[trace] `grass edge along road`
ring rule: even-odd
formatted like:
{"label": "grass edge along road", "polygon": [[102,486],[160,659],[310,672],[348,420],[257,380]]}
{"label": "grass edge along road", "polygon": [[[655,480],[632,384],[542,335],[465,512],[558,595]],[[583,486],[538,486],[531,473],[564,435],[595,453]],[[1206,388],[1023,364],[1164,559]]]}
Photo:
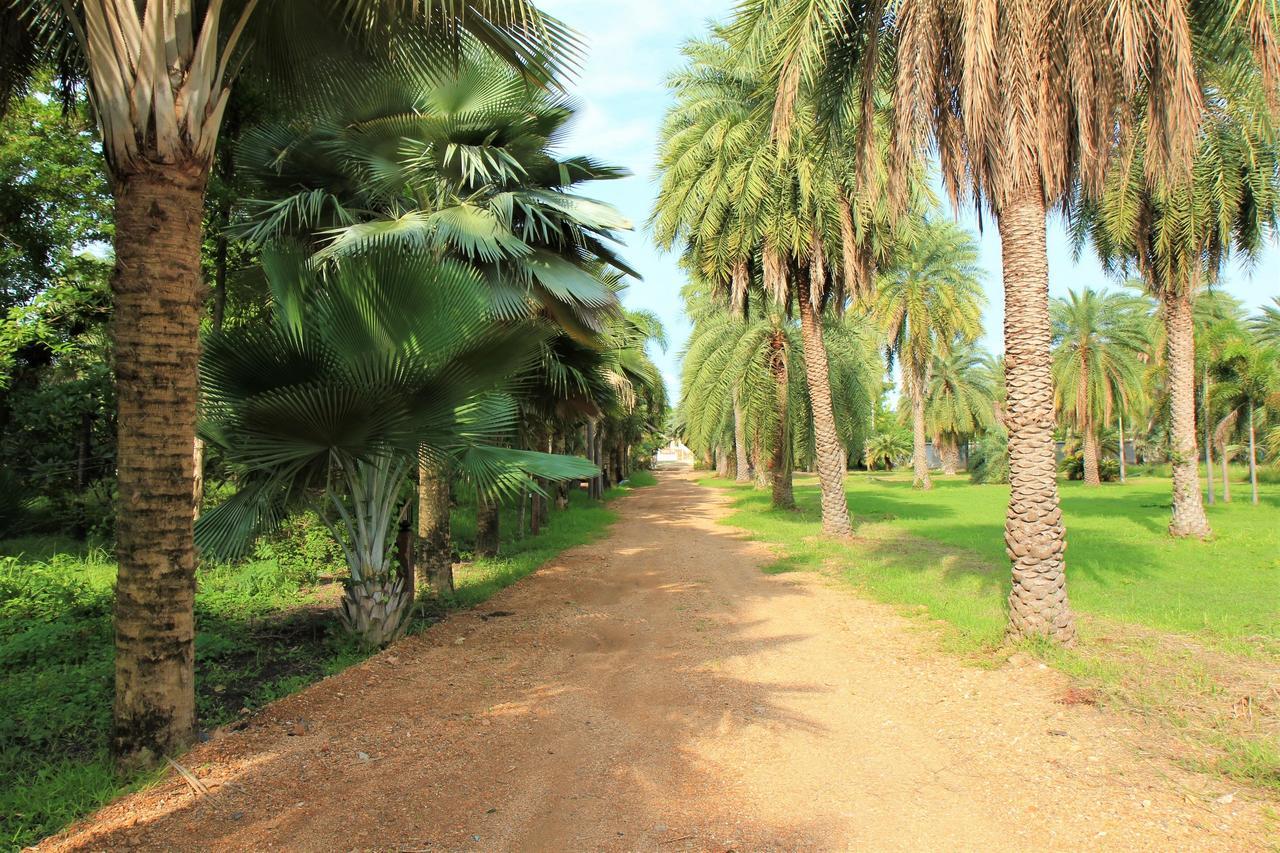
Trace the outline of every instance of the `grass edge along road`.
{"label": "grass edge along road", "polygon": [[[0,543],[0,555],[22,551],[39,557],[0,556],[0,704],[7,709],[0,733],[0,849],[19,849],[58,831],[124,793],[156,783],[167,771],[159,770],[122,781],[115,776],[105,750],[111,703],[111,604],[115,564],[101,548],[72,553],[65,542],[33,539]],[[202,569],[197,600],[197,690],[202,729],[235,723],[265,705],[366,659],[369,655],[341,635],[335,614],[337,585],[316,588],[287,579],[273,559]],[[657,482],[649,471],[635,471],[629,484],[608,490],[603,504],[573,492],[568,510],[554,513],[538,537],[503,538],[501,556],[470,561],[455,566],[456,595],[443,604],[424,598],[427,613],[411,629],[424,630],[449,610],[473,608],[569,549],[604,536],[618,514],[606,504],[633,489]],[[454,541],[468,541],[474,526],[473,509],[465,505],[454,510]],[[517,525],[515,511],[504,507],[501,529],[509,534]]]}
{"label": "grass edge along road", "polygon": [[[1081,642],[1071,651],[1030,642],[1013,649],[1003,643],[1008,566],[1003,556],[1001,530],[1007,487],[970,485],[966,480],[940,478],[934,492],[911,491],[909,475],[853,473],[845,481],[857,533],[852,545],[821,537],[816,478],[799,474],[796,479],[796,512],[773,511],[767,492],[706,476],[700,485],[733,491],[733,512],[720,523],[746,530],[753,539],[774,545],[777,558],[765,572],[812,571],[825,574],[934,627],[941,647],[981,666],[997,666],[1019,652],[1049,663],[1078,681],[1069,701],[1097,702],[1159,724],[1161,746],[1175,762],[1200,771],[1217,772],[1249,786],[1268,798],[1280,795],[1280,638],[1269,609],[1280,605],[1280,593],[1260,599],[1206,591],[1205,602],[1246,611],[1208,619],[1205,630],[1172,630],[1168,624],[1192,621],[1186,613],[1170,613],[1151,600],[1161,578],[1143,578],[1144,597],[1106,592],[1131,587],[1097,570],[1099,559],[1138,571],[1135,550],[1148,535],[1164,566],[1182,548],[1189,563],[1173,567],[1196,572],[1199,586],[1232,547],[1226,536],[1272,524],[1262,535],[1280,538],[1280,518],[1273,486],[1260,508],[1243,502],[1209,509],[1220,536],[1212,542],[1169,543],[1159,525],[1167,514],[1168,481],[1152,478],[1085,493],[1082,483],[1061,484],[1068,535],[1068,585],[1081,625]],[[1090,520],[1075,516],[1082,500],[1094,502],[1101,495],[1157,522],[1129,525],[1122,535],[1097,544],[1106,554],[1093,554]],[[1248,566],[1274,583],[1280,592],[1280,559],[1271,564]],[[1094,523],[1113,530],[1126,524],[1120,513],[1098,513]],[[963,541],[997,543],[983,552],[931,536],[929,531]],[[1165,503],[1151,503],[1151,491],[1163,488]],[[1249,544],[1265,549],[1270,539]]]}

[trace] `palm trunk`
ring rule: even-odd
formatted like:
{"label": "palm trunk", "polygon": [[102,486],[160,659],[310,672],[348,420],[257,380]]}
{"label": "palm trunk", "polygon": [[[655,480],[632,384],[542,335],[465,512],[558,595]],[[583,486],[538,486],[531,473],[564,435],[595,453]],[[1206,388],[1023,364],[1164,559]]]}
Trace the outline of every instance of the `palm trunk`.
{"label": "palm trunk", "polygon": [[946,437],[941,437],[937,443],[940,452],[943,474],[954,477],[958,472],[960,459],[958,446],[954,438]]}
{"label": "palm trunk", "polygon": [[780,333],[775,337],[772,357],[777,397],[778,420],[770,468],[773,507],[779,509],[794,509],[795,505],[793,492],[790,438],[788,419],[789,383],[787,360]]}
{"label": "palm trunk", "polygon": [[202,313],[200,252],[205,172],[180,165],[152,165],[142,172],[118,178],[115,193],[114,343],[118,417],[118,477],[117,558],[119,563],[115,601],[115,695],[111,747],[119,766],[129,768],[155,764],[188,746],[195,733],[193,605],[196,557],[193,542],[195,480],[193,458],[198,388],[199,327]]}
{"label": "palm trunk", "polygon": [[813,421],[816,466],[821,486],[822,531],[829,536],[848,537],[853,534],[844,485],[844,472],[842,458],[842,445],[835,422],[829,374],[829,364],[818,307],[812,304],[810,290],[806,282],[796,281],[800,314],[803,350]]}
{"label": "palm trunk", "polygon": [[417,549],[414,562],[418,572],[437,596],[450,597],[454,592],[450,513],[450,484],[447,472],[421,462],[419,467]]}
{"label": "palm trunk", "polygon": [[912,455],[913,475],[913,488],[929,491],[932,487],[929,471],[926,448],[925,387],[926,382],[924,377],[918,374],[909,374],[904,365],[904,377],[907,377],[908,392],[912,409],[913,443]]}
{"label": "palm trunk", "polygon": [[1087,425],[1083,432],[1083,443],[1082,454],[1084,474],[1084,484],[1091,486],[1101,486],[1099,459],[1099,449],[1096,429],[1091,425]]}
{"label": "palm trunk", "polygon": [[1220,447],[1220,454],[1222,474],[1223,502],[1227,503],[1231,502],[1231,497],[1229,477],[1229,462],[1227,444],[1227,439],[1225,436]]}
{"label": "palm trunk", "polygon": [[1252,495],[1251,493],[1251,503],[1258,506],[1259,500],[1257,472],[1256,449],[1254,417],[1254,407],[1250,405],[1248,413],[1249,459],[1249,469]]}
{"label": "palm trunk", "polygon": [[735,387],[733,394],[733,406],[735,453],[736,462],[735,481],[741,483],[750,482],[751,476],[745,426],[745,416],[741,406],[739,389]]}
{"label": "palm trunk", "polygon": [[754,484],[755,488],[762,490],[770,487],[769,467],[764,455],[759,438],[758,437],[756,443],[752,450],[754,462],[753,463],[753,470]]}
{"label": "palm trunk", "polygon": [[1204,434],[1204,453],[1206,468],[1206,488],[1208,503],[1212,505],[1215,501],[1214,484],[1214,471],[1212,457],[1212,449],[1210,415],[1209,376],[1208,364],[1206,364],[1203,374],[1202,387],[1202,415]]}
{"label": "palm trunk", "polygon": [[1123,485],[1127,479],[1126,472],[1126,452],[1123,413],[1118,411],[1117,413],[1118,423],[1119,449],[1119,480]]}
{"label": "palm trunk", "polygon": [[999,212],[998,225],[1001,238],[1005,300],[1005,342],[1008,397],[1006,418],[1009,432],[1010,498],[1006,518],[1005,539],[1012,566],[1009,635],[1016,637],[1045,636],[1064,645],[1075,641],[1075,627],[1067,596],[1064,554],[1066,543],[1057,487],[1054,442],[1053,386],[1050,368],[1050,334],[1045,206],[1038,187],[1012,195]]}
{"label": "palm trunk", "polygon": [[478,493],[477,497],[476,518],[475,549],[477,555],[483,557],[496,557],[499,551],[500,537],[499,524],[500,520],[498,503],[489,501]]}
{"label": "palm trunk", "polygon": [[1191,297],[1186,291],[1168,294],[1168,288],[1157,288],[1157,292],[1166,293],[1163,313],[1166,326],[1167,348],[1166,352],[1171,418],[1173,493],[1172,516],[1169,531],[1175,537],[1208,537],[1211,532],[1204,510],[1199,483],[1195,422],[1194,329]]}

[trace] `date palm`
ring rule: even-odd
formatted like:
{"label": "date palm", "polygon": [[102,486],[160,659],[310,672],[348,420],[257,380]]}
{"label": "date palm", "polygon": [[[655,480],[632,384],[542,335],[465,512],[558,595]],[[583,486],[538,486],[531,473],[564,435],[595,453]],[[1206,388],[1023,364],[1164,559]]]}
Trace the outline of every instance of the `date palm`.
{"label": "date palm", "polygon": [[1257,472],[1257,437],[1258,421],[1266,417],[1267,409],[1280,410],[1280,350],[1262,345],[1254,341],[1239,341],[1228,348],[1215,371],[1219,377],[1213,394],[1228,413],[1242,419],[1247,438],[1252,503],[1256,506],[1259,502]]}
{"label": "date palm", "polygon": [[1147,290],[1161,302],[1172,441],[1173,497],[1170,533],[1175,536],[1210,536],[1211,530],[1205,515],[1199,485],[1195,415],[1195,338],[1197,293],[1214,282],[1231,254],[1254,256],[1275,230],[1280,207],[1280,150],[1277,146],[1277,127],[1269,108],[1267,89],[1260,72],[1250,68],[1244,45],[1237,45],[1236,55],[1203,58],[1198,79],[1202,81],[1201,112],[1189,180],[1153,180],[1149,163],[1152,131],[1146,122],[1139,123],[1137,136],[1109,170],[1101,196],[1077,200],[1076,241],[1090,240],[1106,266],[1137,268]]}
{"label": "date palm", "polygon": [[801,322],[804,364],[815,434],[824,533],[848,537],[852,532],[844,486],[843,456],[832,400],[829,356],[823,334],[823,310],[842,311],[845,301],[869,285],[868,271],[887,247],[888,219],[881,195],[868,186],[856,194],[846,179],[853,166],[817,127],[814,110],[806,108],[788,136],[789,146],[776,145],[768,133],[768,100],[762,98],[759,77],[718,31],[711,39],[691,42],[685,47],[686,64],[668,82],[676,98],[662,129],[658,168],[661,184],[652,219],[658,242],[667,248],[679,241],[687,246],[690,266],[699,276],[729,292],[732,305],[741,308],[751,276],[761,275],[768,298],[788,311],[794,302]]}
{"label": "date palm", "polygon": [[926,411],[927,424],[940,455],[944,474],[956,474],[959,462],[959,448],[964,441],[995,426],[996,394],[995,367],[990,357],[973,344],[960,340],[953,343],[945,354],[935,355],[930,373]]}
{"label": "date palm", "polygon": [[1131,296],[1086,289],[1080,292],[1070,291],[1067,297],[1052,300],[1050,308],[1054,349],[1052,364],[1055,406],[1064,422],[1076,430],[1083,438],[1084,483],[1096,487],[1101,484],[1099,469],[1099,440],[1101,430],[1111,423],[1116,412],[1130,410],[1144,392],[1143,361],[1148,352],[1151,330],[1145,301]]}
{"label": "date palm", "polygon": [[852,121],[859,127],[860,151],[872,150],[881,137],[866,105],[875,101],[879,81],[887,79],[892,90],[895,167],[890,173],[890,197],[902,201],[911,166],[923,149],[938,153],[944,185],[955,203],[965,196],[980,201],[994,215],[1002,244],[1011,493],[1004,538],[1013,564],[1009,632],[1012,636],[1045,636],[1062,643],[1074,642],[1075,630],[1065,588],[1065,540],[1054,461],[1046,211],[1066,197],[1078,180],[1091,191],[1100,188],[1115,139],[1131,125],[1130,103],[1142,96],[1153,151],[1143,163],[1149,176],[1184,174],[1190,162],[1203,110],[1193,42],[1207,49],[1242,37],[1273,86],[1280,66],[1273,0],[1150,3],[1104,0],[957,3],[953,0],[746,0],[733,30],[736,47],[766,69],[774,101],[771,128],[782,139],[795,119],[799,94],[807,84],[825,93],[826,116],[833,125]]}
{"label": "date palm", "polygon": [[1272,297],[1273,305],[1266,305],[1262,306],[1260,315],[1253,320],[1251,324],[1259,340],[1265,344],[1272,346],[1280,346],[1280,297]]}
{"label": "date palm", "polygon": [[[279,94],[285,78],[307,77],[310,90],[324,92],[323,76],[337,67],[350,74],[358,65],[335,55],[357,38],[366,50],[385,49],[400,31],[413,31],[416,50],[405,53],[445,59],[464,31],[511,62],[546,80],[574,41],[565,29],[522,0],[404,3],[387,0],[212,0],[3,0],[7,9],[17,9],[24,31],[35,36],[37,56],[83,73],[100,130],[115,197],[114,344],[119,425],[115,685],[111,747],[121,767],[151,764],[189,743],[195,732],[192,501],[202,283],[200,260],[204,198],[224,113],[239,71],[261,67]],[[32,64],[28,51],[0,56],[7,85]]]}
{"label": "date palm", "polygon": [[926,490],[932,488],[926,456],[926,410],[932,362],[938,357],[946,357],[957,339],[968,344],[981,333],[980,313],[984,300],[975,242],[969,232],[949,221],[927,221],[916,232],[913,239],[902,246],[898,256],[878,278],[873,310],[885,333],[890,360],[897,360],[901,369],[904,395],[910,404],[913,441],[913,486]]}

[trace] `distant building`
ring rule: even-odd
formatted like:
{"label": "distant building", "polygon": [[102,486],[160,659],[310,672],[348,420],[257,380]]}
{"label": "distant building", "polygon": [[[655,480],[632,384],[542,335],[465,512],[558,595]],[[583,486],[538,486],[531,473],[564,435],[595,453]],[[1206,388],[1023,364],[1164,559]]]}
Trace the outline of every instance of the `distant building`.
{"label": "distant building", "polygon": [[694,454],[681,442],[674,438],[659,450],[655,456],[656,464],[691,464],[694,460]]}

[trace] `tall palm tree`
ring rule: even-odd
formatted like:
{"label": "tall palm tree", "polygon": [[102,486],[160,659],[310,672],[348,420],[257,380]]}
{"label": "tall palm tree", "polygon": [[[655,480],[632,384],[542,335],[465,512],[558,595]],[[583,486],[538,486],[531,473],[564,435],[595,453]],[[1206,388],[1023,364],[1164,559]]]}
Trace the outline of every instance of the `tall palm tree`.
{"label": "tall palm tree", "polygon": [[940,456],[944,474],[953,475],[958,471],[960,445],[971,437],[995,426],[996,393],[995,368],[990,356],[971,343],[962,340],[953,343],[945,354],[935,355],[928,385],[926,416],[928,427]]}
{"label": "tall palm tree", "polygon": [[850,536],[852,531],[844,487],[843,455],[830,387],[830,362],[823,334],[823,310],[843,311],[845,301],[869,286],[869,270],[888,248],[888,219],[882,196],[867,186],[855,194],[847,179],[852,167],[841,155],[843,147],[828,145],[809,108],[795,125],[786,147],[775,144],[768,132],[767,99],[762,101],[759,77],[718,31],[712,38],[685,45],[686,65],[668,82],[676,97],[662,130],[658,168],[661,184],[652,220],[659,243],[668,247],[680,240],[687,246],[690,266],[704,279],[729,291],[731,304],[740,307],[750,278],[760,276],[769,298],[788,311],[793,302],[800,317],[804,358],[817,450],[816,461],[821,484],[823,531],[831,536]]}
{"label": "tall palm tree", "polygon": [[[267,68],[277,91],[290,70],[309,76],[311,90],[323,93],[322,71],[342,64],[336,54],[352,35],[362,35],[365,49],[385,47],[399,29],[414,29],[420,54],[443,59],[464,32],[510,61],[547,80],[574,39],[562,26],[523,1],[402,3],[385,0],[234,0],[197,3],[192,0],[5,0],[5,7],[18,9],[25,31],[38,35],[38,54],[83,74],[98,123],[115,196],[114,344],[119,428],[115,674],[112,750],[122,767],[155,763],[189,743],[195,733],[193,604],[196,555],[192,539],[197,376],[202,295],[201,252],[204,196],[226,106],[240,68]],[[26,53],[6,53],[0,60],[6,79],[37,66]]]}
{"label": "tall palm tree", "polygon": [[1143,300],[1120,293],[1100,292],[1087,288],[1080,292],[1070,291],[1067,297],[1052,300],[1050,310],[1054,348],[1052,366],[1055,406],[1063,421],[1079,432],[1083,439],[1084,483],[1091,486],[1101,485],[1099,432],[1111,423],[1116,412],[1128,411],[1144,391],[1143,358],[1147,353],[1151,336],[1147,304]]}
{"label": "tall palm tree", "polygon": [[1272,297],[1273,305],[1266,305],[1262,306],[1260,315],[1253,320],[1251,324],[1259,340],[1265,344],[1272,346],[1280,346],[1280,297]]}
{"label": "tall palm tree", "polygon": [[1242,414],[1247,437],[1252,504],[1258,505],[1259,501],[1257,473],[1257,435],[1258,419],[1265,416],[1267,408],[1280,409],[1280,349],[1260,345],[1255,342],[1238,342],[1229,348],[1217,367],[1218,379],[1215,394],[1230,414]]}
{"label": "tall palm tree", "polygon": [[926,490],[932,488],[926,455],[926,409],[931,367],[936,357],[946,357],[957,338],[964,343],[972,342],[981,332],[980,313],[984,300],[975,242],[966,230],[950,221],[926,221],[913,240],[902,247],[899,257],[878,277],[874,311],[887,336],[887,351],[891,360],[896,359],[901,369],[904,395],[910,401],[913,439],[913,486]]}
{"label": "tall palm tree", "polygon": [[1065,540],[1054,463],[1046,211],[1065,197],[1079,178],[1090,190],[1100,187],[1117,133],[1130,126],[1129,104],[1143,95],[1153,155],[1145,161],[1148,174],[1180,174],[1189,163],[1202,113],[1193,42],[1210,46],[1242,34],[1272,79],[1280,67],[1280,51],[1270,0],[1213,0],[1196,6],[1194,20],[1185,1],[1156,4],[1102,0],[956,3],[951,0],[746,0],[733,30],[736,47],[767,70],[774,97],[772,129],[781,138],[795,119],[798,95],[806,81],[824,93],[830,123],[852,121],[859,127],[860,151],[871,151],[883,136],[870,110],[881,79],[893,81],[893,143],[899,167],[891,171],[890,197],[903,200],[905,183],[921,149],[932,148],[940,158],[943,181],[954,203],[967,196],[982,201],[995,217],[1002,244],[1011,497],[1006,518],[1006,543],[1013,565],[1009,633],[1071,643],[1076,635],[1065,587]]}
{"label": "tall palm tree", "polygon": [[1141,121],[1138,134],[1111,168],[1100,196],[1078,200],[1077,239],[1089,237],[1106,265],[1136,267],[1148,291],[1160,301],[1165,330],[1167,385],[1171,423],[1173,475],[1171,535],[1207,537],[1211,532],[1203,507],[1199,485],[1195,415],[1195,303],[1198,290],[1214,282],[1231,253],[1255,255],[1275,230],[1280,209],[1280,147],[1271,107],[1274,82],[1264,81],[1261,71],[1251,68],[1243,35],[1228,30],[1221,39],[1229,45],[1236,38],[1235,51],[1201,58],[1197,78],[1202,87],[1193,161],[1188,179],[1167,180],[1153,174],[1150,161],[1161,156],[1151,138],[1160,131]]}

